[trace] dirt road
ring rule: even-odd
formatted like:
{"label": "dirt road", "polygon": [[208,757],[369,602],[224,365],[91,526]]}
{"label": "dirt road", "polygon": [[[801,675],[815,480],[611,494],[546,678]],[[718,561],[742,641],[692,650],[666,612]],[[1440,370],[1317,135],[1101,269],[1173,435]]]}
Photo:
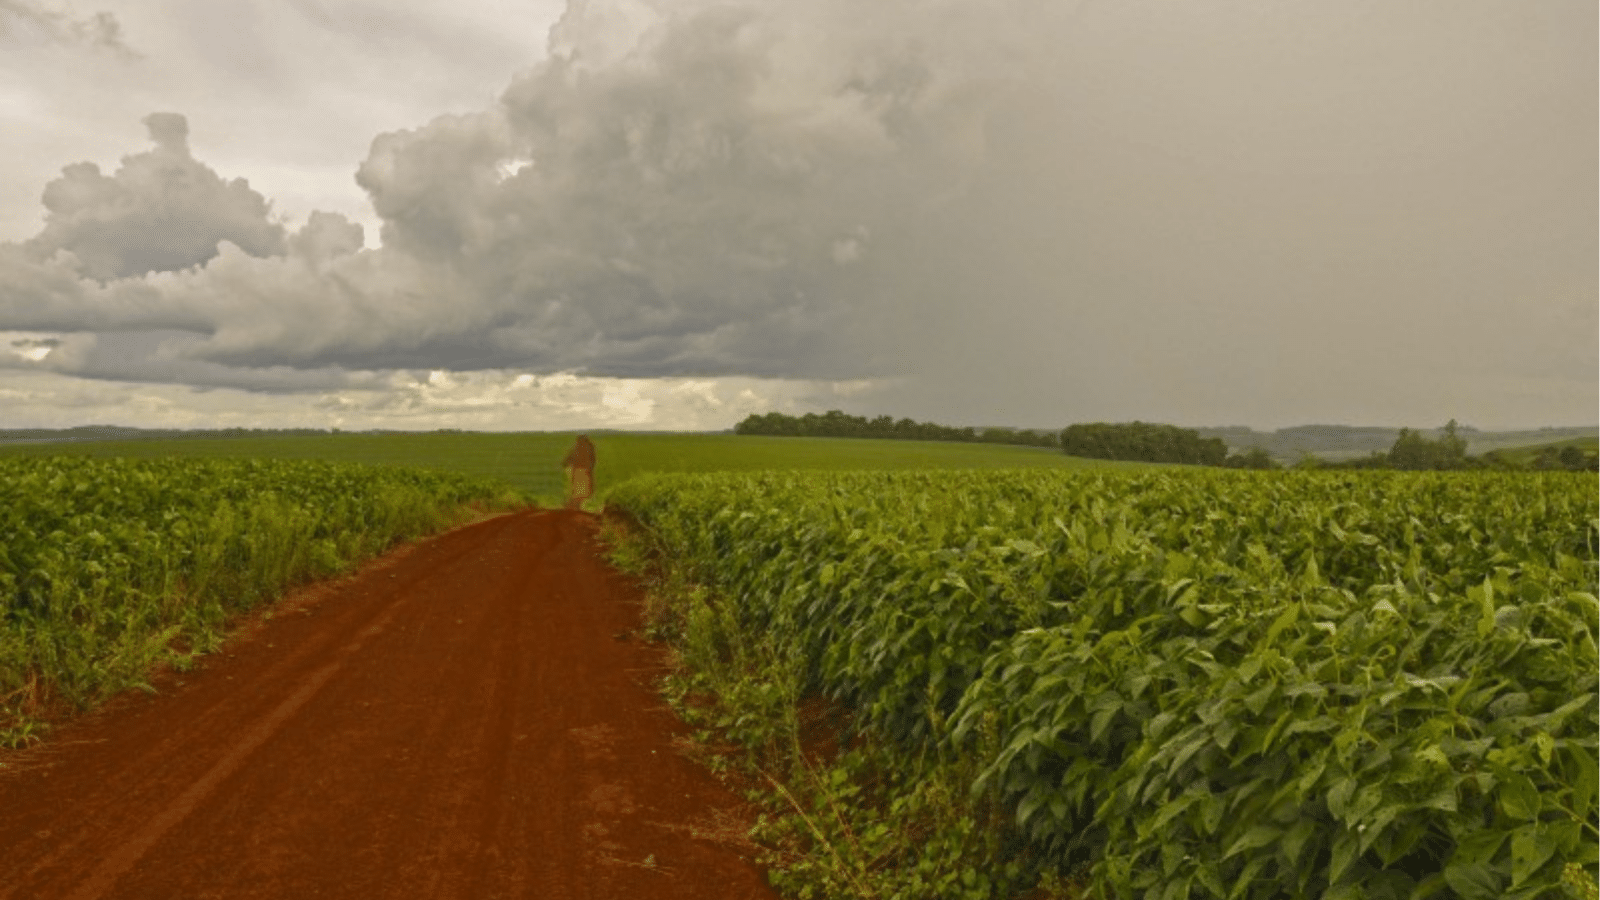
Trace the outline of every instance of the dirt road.
{"label": "dirt road", "polygon": [[300,593],[195,671],[165,679],[161,694],[128,696],[58,732],[50,745],[6,760],[0,784],[0,900],[267,898],[535,898],[557,900],[774,898],[759,870],[714,828],[738,803],[672,745],[683,728],[647,686],[663,659],[630,633],[639,624],[634,594],[594,553],[595,519],[577,512],[536,512],[496,518],[437,537],[369,565],[357,575]]}

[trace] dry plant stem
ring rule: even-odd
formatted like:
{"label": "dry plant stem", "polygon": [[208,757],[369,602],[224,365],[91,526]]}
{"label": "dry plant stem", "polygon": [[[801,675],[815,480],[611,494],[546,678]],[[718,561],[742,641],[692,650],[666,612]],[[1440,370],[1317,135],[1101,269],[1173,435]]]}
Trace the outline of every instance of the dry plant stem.
{"label": "dry plant stem", "polygon": [[802,753],[799,758],[814,786],[822,787],[830,809],[836,821],[838,821],[858,858],[862,856],[860,847],[846,817],[835,800],[834,792],[826,789],[821,778]]}
{"label": "dry plant stem", "polygon": [[601,854],[594,857],[600,862],[607,865],[625,866],[657,872],[664,875],[671,876],[676,874],[676,870],[670,867],[661,866],[654,863],[638,862],[622,859],[609,854]]}
{"label": "dry plant stem", "polygon": [[767,781],[779,792],[806,824],[816,839],[825,846],[838,865],[840,870],[849,879],[862,900],[870,900],[872,894],[867,887],[860,882],[840,855],[834,845],[820,829],[798,801],[786,787],[771,776],[763,774]]}

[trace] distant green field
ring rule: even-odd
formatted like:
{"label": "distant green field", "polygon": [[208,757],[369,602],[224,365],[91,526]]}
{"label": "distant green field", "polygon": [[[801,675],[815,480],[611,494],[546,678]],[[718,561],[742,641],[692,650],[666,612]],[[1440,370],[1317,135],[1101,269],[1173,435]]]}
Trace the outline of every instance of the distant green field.
{"label": "distant green field", "polygon": [[1592,437],[1579,437],[1548,443],[1504,448],[1494,451],[1500,456],[1520,464],[1530,464],[1545,448],[1563,448],[1569,446],[1577,447],[1587,454],[1594,454],[1600,451],[1600,438]]}
{"label": "distant green field", "polygon": [[[1001,445],[866,439],[765,437],[722,434],[621,433],[591,432],[598,454],[596,477],[601,498],[615,485],[641,473],[779,470],[845,470],[1136,467],[1142,464],[1082,460],[1051,449]],[[564,488],[560,463],[576,433],[476,433],[340,434],[272,437],[107,441],[0,445],[0,456],[61,454],[100,457],[157,458],[163,457],[308,459],[424,467],[499,478],[550,503],[558,503]]]}

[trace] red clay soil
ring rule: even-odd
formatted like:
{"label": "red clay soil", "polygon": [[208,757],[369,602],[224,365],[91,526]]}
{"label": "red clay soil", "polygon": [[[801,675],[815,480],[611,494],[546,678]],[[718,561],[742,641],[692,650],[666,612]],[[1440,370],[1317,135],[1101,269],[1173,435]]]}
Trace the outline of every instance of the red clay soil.
{"label": "red clay soil", "polygon": [[596,519],[580,512],[550,511],[501,516],[427,540],[279,604],[274,615],[190,672],[163,679],[160,694],[127,696],[59,730],[48,745],[0,761],[0,900],[267,898],[537,898],[555,900],[776,898],[736,837],[739,801],[673,747],[686,731],[648,685],[664,664],[662,653],[634,637],[640,618],[637,593],[595,555]]}

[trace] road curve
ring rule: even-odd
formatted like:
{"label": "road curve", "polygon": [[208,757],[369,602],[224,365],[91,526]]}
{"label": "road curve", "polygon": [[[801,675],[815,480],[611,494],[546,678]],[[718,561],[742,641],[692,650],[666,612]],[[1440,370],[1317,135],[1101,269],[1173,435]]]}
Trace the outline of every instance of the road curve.
{"label": "road curve", "polygon": [[776,898],[761,873],[714,825],[739,805],[709,775],[672,749],[683,728],[647,685],[662,653],[636,639],[638,596],[594,553],[595,518],[578,512],[548,511],[501,516],[427,540],[368,565],[353,576],[301,592],[192,672],[163,679],[160,694],[126,696],[60,730],[50,745],[4,758],[0,784],[0,900],[96,900],[241,898],[533,898],[559,900]]}

